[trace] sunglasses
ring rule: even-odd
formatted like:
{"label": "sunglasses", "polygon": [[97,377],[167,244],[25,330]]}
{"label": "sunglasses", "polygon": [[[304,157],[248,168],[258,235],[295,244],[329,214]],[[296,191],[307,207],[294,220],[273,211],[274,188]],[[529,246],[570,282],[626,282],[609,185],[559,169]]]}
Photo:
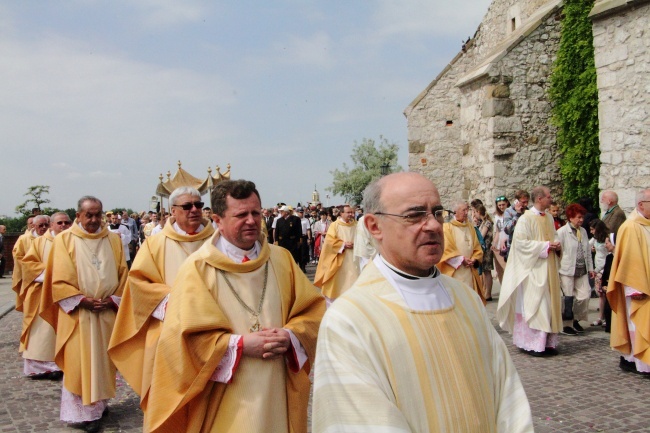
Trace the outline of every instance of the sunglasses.
{"label": "sunglasses", "polygon": [[495,202],[504,201],[506,201],[507,200],[505,196],[498,196],[500,197],[496,197]]}
{"label": "sunglasses", "polygon": [[57,225],[69,225],[72,223],[69,221],[57,221]]}
{"label": "sunglasses", "polygon": [[198,210],[202,210],[203,206],[204,206],[204,202],[198,201],[197,202],[189,203],[185,203],[181,205],[171,205],[173,206],[182,208],[183,210],[188,211],[192,209],[192,207],[196,207]]}

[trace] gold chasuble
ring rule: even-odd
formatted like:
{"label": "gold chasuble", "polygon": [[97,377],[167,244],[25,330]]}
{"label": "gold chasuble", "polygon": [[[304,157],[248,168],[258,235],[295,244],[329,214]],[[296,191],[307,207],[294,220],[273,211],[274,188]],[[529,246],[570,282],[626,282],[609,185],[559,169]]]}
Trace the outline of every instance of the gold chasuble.
{"label": "gold chasuble", "polygon": [[[308,377],[309,363],[313,363],[318,327],[325,309],[324,300],[295,263],[291,255],[286,249],[268,244],[264,236],[260,235],[261,250],[258,258],[241,264],[235,263],[216,248],[217,234],[186,260],[179,271],[171,294],[156,353],[150,391],[146,403],[144,432],[263,432],[304,433],[307,429],[307,407],[310,383]],[[231,334],[246,335],[254,320],[243,308],[226,283],[221,271],[225,273],[233,288],[247,305],[257,305],[261,297],[265,266],[268,262],[267,290],[259,319],[263,327],[281,327],[291,330],[299,340],[310,361],[297,373],[289,371],[285,359],[263,360],[242,356],[229,384],[212,381],[211,377],[227,351]]]}
{"label": "gold chasuble", "polygon": [[214,228],[208,220],[203,220],[204,229],[195,235],[181,235],[173,229],[174,218],[170,217],[171,222],[164,227],[161,233],[146,239],[137,254],[131,267],[116,320],[108,351],[111,358],[122,375],[140,397],[142,401],[146,399],[150,385],[154,356],[162,325],[159,319],[152,317],[152,313],[160,303],[170,292],[180,267],[187,257],[199,249],[214,233]]}
{"label": "gold chasuble", "polygon": [[540,330],[547,333],[559,333],[562,329],[560,279],[558,274],[560,258],[554,251],[549,251],[547,258],[541,257],[547,248],[547,242],[559,241],[554,226],[553,218],[548,212],[545,216],[537,215],[528,209],[519,219],[516,225],[511,248],[503,279],[497,313],[497,318],[502,328],[512,333],[514,328],[515,314],[518,292],[517,287],[521,286],[521,292],[524,318],[531,329]]}
{"label": "gold chasuble", "polygon": [[373,433],[378,432],[449,432],[460,433],[533,432],[533,427],[529,404],[517,372],[508,354],[508,349],[494,328],[482,304],[467,286],[445,275],[439,276],[454,305],[438,310],[411,310],[399,293],[371,261],[364,269],[355,285],[330,306],[321,324],[315,369],[312,431],[316,433],[335,432]]}
{"label": "gold chasuble", "polygon": [[351,287],[359,275],[359,268],[355,262],[353,249],[344,249],[342,253],[339,253],[345,242],[354,242],[356,231],[356,220],[346,224],[339,218],[331,224],[327,232],[315,275],[314,284],[322,289],[323,295],[332,300],[336,299],[350,287]]}
{"label": "gold chasuble", "polygon": [[480,297],[484,304],[486,303],[483,293],[483,286],[482,281],[478,273],[478,269],[474,267],[470,268],[462,265],[456,269],[446,261],[454,257],[460,256],[480,262],[483,258],[483,252],[474,228],[469,222],[461,223],[455,220],[453,220],[443,225],[444,239],[445,248],[440,262],[438,265],[439,270],[444,274],[452,277],[466,284],[474,290]]}
{"label": "gold chasuble", "polygon": [[[629,354],[649,365],[650,363],[650,220],[645,218],[635,209],[620,227],[616,239],[616,247],[612,264],[607,295],[612,311],[612,324],[610,342],[611,347],[626,355]],[[628,286],[646,295],[644,299],[638,300],[632,299],[629,312],[627,310],[624,286]],[[634,333],[634,343],[631,342],[627,319],[628,313],[637,330]]]}
{"label": "gold chasuble", "polygon": [[52,326],[40,317],[41,307],[42,283],[34,281],[45,269],[51,248],[53,239],[49,229],[45,234],[37,238],[33,241],[29,250],[23,259],[22,272],[23,314],[23,324],[20,342],[20,352],[23,352],[23,358],[41,361],[54,361],[55,341],[56,337]]}
{"label": "gold chasuble", "polygon": [[69,297],[81,295],[103,300],[113,295],[121,296],[128,273],[120,237],[103,227],[99,233],[86,233],[75,220],[71,228],[57,235],[54,239],[47,266],[43,288],[43,308],[42,317],[52,325],[57,333],[55,361],[64,373],[64,385],[67,390],[82,397],[83,405],[89,405],[97,401],[112,398],[115,394],[115,367],[110,360],[107,353],[108,344],[115,320],[115,310],[105,310],[97,313],[78,307],[68,314],[60,310],[58,302]]}
{"label": "gold chasuble", "polygon": [[12,274],[12,288],[16,294],[16,310],[22,312],[23,308],[24,297],[22,279],[22,262],[24,257],[30,249],[31,244],[37,237],[32,232],[28,230],[18,238],[12,250],[12,254],[14,262],[14,268]]}

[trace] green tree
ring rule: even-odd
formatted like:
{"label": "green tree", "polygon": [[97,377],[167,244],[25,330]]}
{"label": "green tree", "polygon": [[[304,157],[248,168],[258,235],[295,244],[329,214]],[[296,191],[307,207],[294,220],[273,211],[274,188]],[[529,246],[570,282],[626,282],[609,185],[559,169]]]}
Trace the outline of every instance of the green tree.
{"label": "green tree", "polygon": [[325,189],[335,194],[343,196],[351,205],[360,204],[363,198],[363,191],[368,184],[381,176],[382,166],[388,165],[388,173],[403,171],[397,163],[399,146],[395,143],[391,143],[380,134],[378,147],[373,139],[362,138],[361,144],[355,141],[351,156],[355,167],[349,168],[345,162],[342,170],[336,169],[330,172],[333,176],[332,186]]}
{"label": "green tree", "polygon": [[592,23],[588,15],[593,6],[593,1],[575,0],[565,0],[560,44],[551,78],[550,98],[553,104],[552,122],[558,128],[557,137],[558,148],[560,155],[560,167],[564,187],[563,198],[567,203],[574,202],[583,197],[588,197],[598,202],[598,184],[600,165],[600,159],[598,111],[598,92],[596,78],[592,29]]}
{"label": "green tree", "polygon": [[29,197],[25,202],[15,207],[16,213],[18,213],[27,216],[31,214],[32,208],[37,208],[41,211],[41,205],[44,204],[50,203],[49,199],[44,197],[44,195],[49,194],[49,186],[43,185],[37,185],[33,186],[30,186],[24,196]]}

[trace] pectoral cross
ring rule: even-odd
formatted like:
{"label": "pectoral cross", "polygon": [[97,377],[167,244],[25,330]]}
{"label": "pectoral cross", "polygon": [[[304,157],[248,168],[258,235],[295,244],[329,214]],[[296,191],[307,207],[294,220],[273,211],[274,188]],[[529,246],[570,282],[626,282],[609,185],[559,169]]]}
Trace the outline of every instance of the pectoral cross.
{"label": "pectoral cross", "polygon": [[255,315],[255,322],[249,329],[249,330],[251,333],[260,331],[261,330],[261,326],[259,320],[259,316],[257,315]]}
{"label": "pectoral cross", "polygon": [[100,260],[99,259],[96,254],[93,254],[92,257],[91,263],[95,266],[97,270],[100,270],[100,268],[102,261]]}

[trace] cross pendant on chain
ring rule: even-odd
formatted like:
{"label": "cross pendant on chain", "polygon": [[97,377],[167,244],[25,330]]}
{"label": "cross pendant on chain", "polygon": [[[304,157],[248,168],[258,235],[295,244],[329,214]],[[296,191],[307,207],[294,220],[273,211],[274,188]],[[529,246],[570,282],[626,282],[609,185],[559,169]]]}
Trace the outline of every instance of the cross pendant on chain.
{"label": "cross pendant on chain", "polygon": [[92,261],[92,263],[96,268],[98,271],[100,268],[100,266],[102,262],[98,258],[95,254],[93,254]]}
{"label": "cross pendant on chain", "polygon": [[261,326],[259,321],[259,317],[258,316],[254,316],[255,318],[255,322],[249,329],[249,330],[251,333],[260,331],[261,330]]}

